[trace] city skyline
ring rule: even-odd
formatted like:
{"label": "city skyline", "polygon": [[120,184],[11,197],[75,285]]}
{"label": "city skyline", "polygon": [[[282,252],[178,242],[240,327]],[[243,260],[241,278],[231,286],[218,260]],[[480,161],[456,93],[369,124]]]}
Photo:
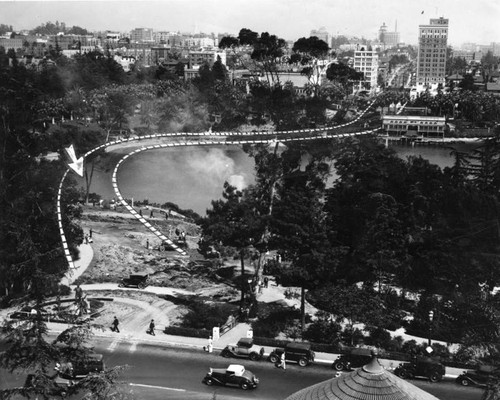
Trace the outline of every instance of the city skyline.
{"label": "city skyline", "polygon": [[449,19],[449,44],[455,46],[468,42],[487,44],[500,41],[500,3],[493,0],[478,0],[472,5],[464,0],[424,0],[417,2],[410,0],[380,0],[376,2],[368,0],[256,0],[251,2],[240,0],[206,0],[114,1],[44,1],[0,1],[1,10],[0,23],[12,25],[15,30],[32,29],[46,22],[63,22],[70,27],[76,25],[94,32],[107,30],[125,32],[140,27],[171,31],[237,34],[242,27],[261,33],[266,31],[288,40],[293,40],[310,35],[310,31],[324,26],[331,35],[359,36],[370,40],[376,38],[380,27],[384,22],[390,31],[394,31],[396,24],[403,43],[418,44],[418,25],[429,23],[430,18],[443,16]]}

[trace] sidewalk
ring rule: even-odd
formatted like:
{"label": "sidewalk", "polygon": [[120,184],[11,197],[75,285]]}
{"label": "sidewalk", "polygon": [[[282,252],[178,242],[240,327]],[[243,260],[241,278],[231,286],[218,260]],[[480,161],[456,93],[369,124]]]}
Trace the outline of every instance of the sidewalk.
{"label": "sidewalk", "polygon": [[[122,328],[122,332],[118,333],[113,332],[105,326],[105,330],[93,329],[93,336],[103,338],[114,338],[113,343],[148,344],[152,345],[177,346],[202,350],[208,343],[208,338],[187,337],[165,334],[157,324],[156,336],[147,334],[145,329],[140,328],[140,331],[128,332],[126,327]],[[300,308],[300,298],[285,298],[285,289],[271,280],[268,287],[262,289],[258,296],[258,300],[265,303],[282,302],[291,307]],[[60,282],[69,286],[83,273],[92,260],[93,254],[91,245],[82,244],[80,248],[80,259],[75,262],[75,269],[71,271]],[[246,337],[251,327],[249,323],[239,323],[213,343],[214,353],[219,353],[227,344],[236,344],[240,338]],[[149,286],[141,291],[157,294],[168,294],[174,296],[180,294],[196,294],[185,290],[174,288]],[[134,290],[136,289],[119,288],[117,283],[81,285],[84,291],[114,290]],[[324,365],[329,367],[337,358],[339,354],[316,352],[315,363]],[[59,334],[67,328],[67,324],[48,322],[48,331],[53,334]],[[392,370],[398,366],[400,361],[380,359],[381,364],[388,370]],[[455,378],[464,371],[460,369],[446,367],[446,378]],[[306,303],[306,312],[313,315],[317,309]],[[269,355],[275,348],[264,346],[265,356]]]}

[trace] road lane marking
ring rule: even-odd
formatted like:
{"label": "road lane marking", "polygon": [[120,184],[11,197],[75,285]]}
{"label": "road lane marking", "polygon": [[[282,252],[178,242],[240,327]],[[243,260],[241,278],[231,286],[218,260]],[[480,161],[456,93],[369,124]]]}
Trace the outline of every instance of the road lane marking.
{"label": "road lane marking", "polygon": [[132,342],[131,346],[129,350],[129,352],[133,353],[134,352],[136,351],[137,347],[137,342]]}
{"label": "road lane marking", "polygon": [[107,347],[108,351],[113,352],[121,341],[123,340],[121,339],[116,339]]}
{"label": "road lane marking", "polygon": [[135,386],[149,388],[158,389],[175,391],[182,392],[186,392],[186,390],[184,389],[172,388],[159,386],[142,384],[129,383],[130,386]]}

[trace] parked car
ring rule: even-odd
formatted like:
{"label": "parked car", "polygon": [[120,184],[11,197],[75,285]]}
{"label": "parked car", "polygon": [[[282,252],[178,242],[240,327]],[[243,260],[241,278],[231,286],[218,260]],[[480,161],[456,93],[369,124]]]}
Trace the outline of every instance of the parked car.
{"label": "parked car", "polygon": [[340,355],[332,364],[332,368],[338,371],[346,370],[347,371],[364,366],[370,362],[372,358],[371,349],[355,348],[348,353]]}
{"label": "parked car", "polygon": [[264,353],[264,348],[258,346],[254,344],[253,338],[242,338],[234,345],[232,344],[228,345],[222,350],[221,355],[224,357],[231,357],[231,356],[244,358],[248,358],[253,361],[259,360],[263,357]]}
{"label": "parked car", "polygon": [[90,374],[103,372],[105,367],[103,359],[103,355],[98,353],[91,353],[84,359],[73,362],[65,362],[57,363],[55,369],[59,377],[70,380],[77,380],[82,379],[86,377]]}
{"label": "parked car", "polygon": [[417,377],[424,377],[428,379],[432,382],[440,382],[445,374],[445,366],[438,361],[433,359],[429,357],[423,357],[421,358],[417,358],[409,363],[402,363],[393,371],[396,375],[404,379],[409,379]]}
{"label": "parked car", "polygon": [[489,365],[480,365],[476,370],[472,371],[465,371],[460,375],[456,378],[456,382],[464,386],[468,386],[470,385],[482,387],[486,387],[490,382],[498,380],[500,377],[500,367],[493,366]]}
{"label": "parked car", "polygon": [[273,363],[277,363],[281,359],[281,355],[285,352],[285,360],[288,361],[297,362],[299,366],[304,367],[314,362],[315,354],[311,349],[311,345],[308,343],[303,343],[293,342],[288,344],[283,348],[277,348],[273,350],[270,354],[268,359]]}
{"label": "parked car", "polygon": [[130,274],[128,278],[123,278],[120,284],[119,283],[119,287],[136,287],[140,289],[142,289],[148,286],[149,284],[149,274],[148,274],[144,272],[137,272],[133,274]]}
{"label": "parked car", "polygon": [[221,369],[211,368],[204,378],[202,382],[210,386],[217,384],[225,386],[226,385],[230,385],[237,386],[244,390],[253,389],[257,387],[259,380],[253,373],[246,369],[241,365],[231,364],[225,369]]}

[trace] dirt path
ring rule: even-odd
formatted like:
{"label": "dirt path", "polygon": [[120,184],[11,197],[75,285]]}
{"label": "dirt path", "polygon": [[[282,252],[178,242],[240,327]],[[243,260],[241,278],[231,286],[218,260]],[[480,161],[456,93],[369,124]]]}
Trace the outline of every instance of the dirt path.
{"label": "dirt path", "polygon": [[[122,336],[133,338],[135,333],[144,332],[148,329],[151,318],[155,320],[156,329],[162,330],[183,313],[183,308],[161,299],[152,296],[148,299],[136,299],[120,297],[112,297],[113,301],[106,303],[101,314],[94,320],[94,324],[101,325],[107,330],[111,325],[114,316],[116,315],[120,322],[120,330],[124,335]],[[99,295],[99,297],[104,297],[97,292],[92,295]]]}

